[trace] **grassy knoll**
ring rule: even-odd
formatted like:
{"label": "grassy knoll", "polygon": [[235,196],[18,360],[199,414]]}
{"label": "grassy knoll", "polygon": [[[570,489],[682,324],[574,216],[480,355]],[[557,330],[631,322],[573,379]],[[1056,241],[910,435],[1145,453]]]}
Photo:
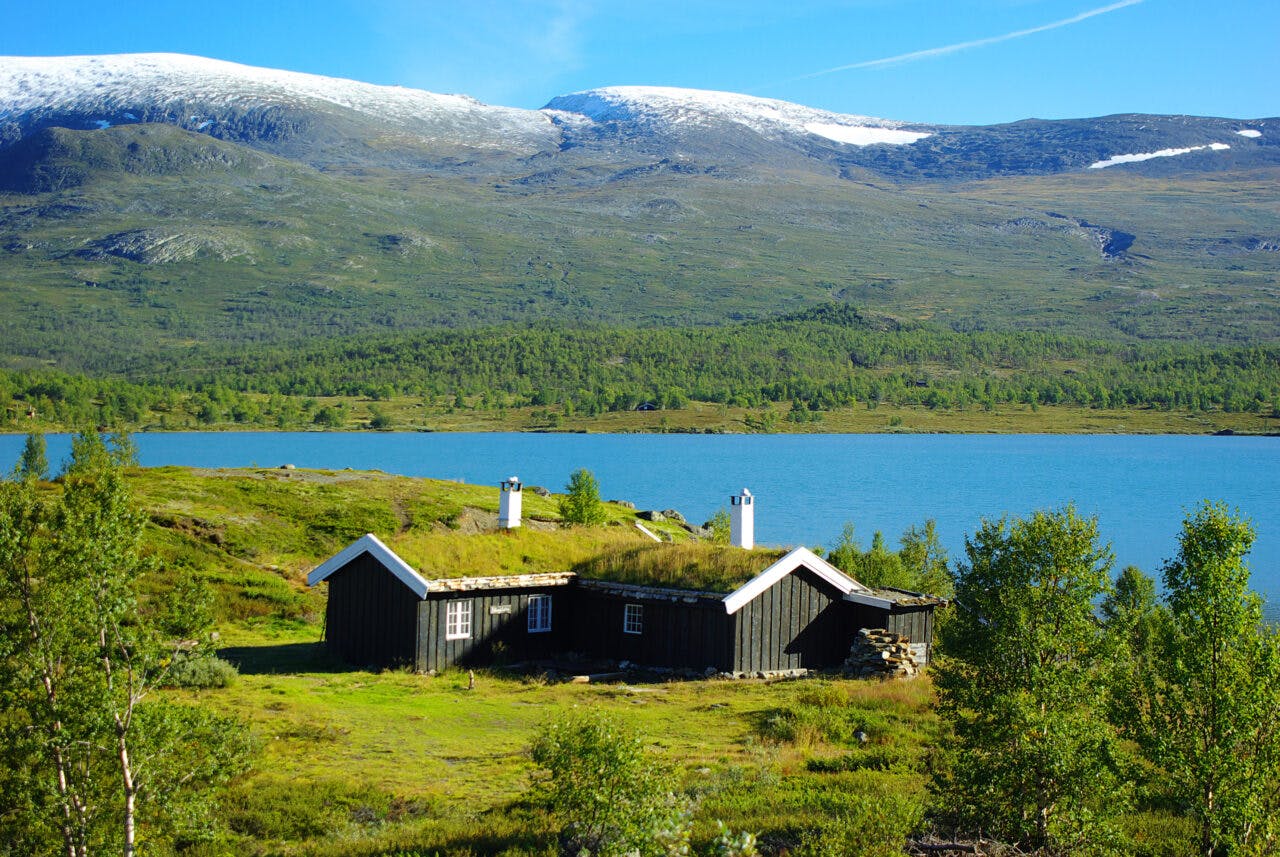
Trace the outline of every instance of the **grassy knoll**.
{"label": "grassy knoll", "polygon": [[[562,571],[611,552],[632,550],[653,543],[633,528],[634,512],[616,504],[605,504],[608,523],[604,527],[560,529],[557,496],[543,497],[528,489],[524,503],[526,526],[515,532],[490,532],[498,510],[498,488],[364,472],[262,469],[214,470],[167,467],[132,469],[129,481],[137,499],[150,516],[147,538],[150,549],[170,572],[188,568],[217,589],[222,614],[229,620],[273,618],[314,620],[323,610],[323,593],[305,588],[305,575],[314,565],[367,532],[374,532],[427,577]],[[689,533],[671,522],[645,524],[673,540],[686,540]]]}

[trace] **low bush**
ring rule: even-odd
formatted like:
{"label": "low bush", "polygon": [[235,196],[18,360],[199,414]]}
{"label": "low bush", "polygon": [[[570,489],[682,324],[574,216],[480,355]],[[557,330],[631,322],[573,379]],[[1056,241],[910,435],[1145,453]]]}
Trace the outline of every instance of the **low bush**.
{"label": "low bush", "polygon": [[428,806],[398,800],[388,793],[366,785],[334,781],[289,781],[255,778],[237,784],[227,791],[221,807],[221,814],[232,832],[264,842],[305,842],[309,840],[339,838],[350,829],[376,829],[386,822],[426,813]]}
{"label": "low bush", "polygon": [[860,857],[902,857],[907,837],[923,823],[924,807],[922,801],[899,797],[887,799],[876,796],[857,794],[850,796],[847,804],[840,813],[817,829],[806,834],[796,852],[797,857],[846,857],[851,854]]}
{"label": "low bush", "polygon": [[924,760],[922,754],[889,745],[872,745],[835,758],[819,758],[809,759],[806,763],[807,770],[818,773],[830,773],[865,770],[906,772],[920,770]]}
{"label": "low bush", "polygon": [[233,684],[239,674],[237,668],[232,664],[212,654],[199,653],[195,654],[179,653],[174,657],[164,681],[166,687],[202,689],[207,688],[224,688]]}

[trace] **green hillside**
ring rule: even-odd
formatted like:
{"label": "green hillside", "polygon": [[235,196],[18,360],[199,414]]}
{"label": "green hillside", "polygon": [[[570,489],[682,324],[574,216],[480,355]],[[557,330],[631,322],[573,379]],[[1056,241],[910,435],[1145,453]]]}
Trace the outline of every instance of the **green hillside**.
{"label": "green hillside", "polygon": [[649,326],[767,317],[836,299],[905,320],[929,320],[959,330],[1040,328],[1114,339],[1159,337],[1225,343],[1273,341],[1280,327],[1275,240],[1280,233],[1274,172],[1159,178],[1107,171],[1044,178],[1016,177],[966,185],[840,180],[810,173],[689,171],[670,163],[637,163],[635,169],[594,167],[544,174],[519,161],[487,180],[406,170],[329,173],[167,126],[137,125],[90,132],[47,131],[6,161],[8,193],[0,197],[0,326],[9,362],[48,361],[71,370],[111,370],[142,354],[180,359],[192,345],[314,342],[337,336],[535,320]]}
{"label": "green hillside", "polygon": [[[634,528],[635,512],[614,504],[606,504],[608,527],[561,527],[557,499],[528,490],[525,505],[526,526],[515,532],[496,531],[499,489],[377,473],[268,469],[211,471],[166,467],[133,469],[129,475],[131,490],[150,518],[146,543],[165,571],[154,587],[163,591],[168,576],[186,568],[217,588],[223,620],[293,619],[314,622],[323,610],[323,592],[307,589],[304,578],[311,568],[364,534],[373,532],[427,578],[573,571],[620,553],[632,553],[654,543]],[[652,573],[668,584],[703,589],[713,580],[735,575],[735,555],[709,544],[673,546],[670,569],[655,565]],[[669,522],[646,522],[646,526],[678,544],[691,540],[687,530]],[[704,567],[703,578],[677,579],[678,569]],[[776,558],[776,552],[760,551],[761,558]]]}

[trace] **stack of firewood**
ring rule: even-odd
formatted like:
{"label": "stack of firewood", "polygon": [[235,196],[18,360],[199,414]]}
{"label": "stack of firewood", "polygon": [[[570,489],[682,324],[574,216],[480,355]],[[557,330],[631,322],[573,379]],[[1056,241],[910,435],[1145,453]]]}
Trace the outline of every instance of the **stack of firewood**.
{"label": "stack of firewood", "polygon": [[905,678],[918,675],[921,665],[912,649],[908,635],[889,632],[885,629],[864,629],[859,630],[843,667],[845,674],[860,676],[881,676],[895,678]]}

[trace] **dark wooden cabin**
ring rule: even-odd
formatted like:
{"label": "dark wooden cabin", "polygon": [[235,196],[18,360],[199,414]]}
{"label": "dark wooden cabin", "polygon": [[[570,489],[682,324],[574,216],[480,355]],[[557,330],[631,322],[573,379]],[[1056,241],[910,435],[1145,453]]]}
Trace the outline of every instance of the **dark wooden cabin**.
{"label": "dark wooden cabin", "polygon": [[412,665],[417,671],[543,659],[570,654],[648,666],[743,674],[837,667],[843,662],[859,628],[883,628],[908,634],[926,657],[932,640],[932,613],[940,600],[897,590],[870,590],[805,548],[794,549],[732,593],[708,592],[582,578],[572,573],[426,580],[373,535],[367,535],[316,568],[308,577],[309,585],[330,581],[325,637],[329,647],[345,661],[362,666]]}

